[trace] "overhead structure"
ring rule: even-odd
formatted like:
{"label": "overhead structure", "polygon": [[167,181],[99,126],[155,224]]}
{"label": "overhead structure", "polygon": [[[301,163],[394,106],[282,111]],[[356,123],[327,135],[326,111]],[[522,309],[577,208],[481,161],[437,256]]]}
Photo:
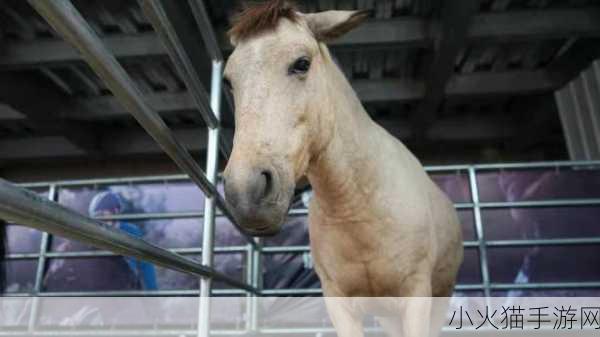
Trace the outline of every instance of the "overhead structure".
{"label": "overhead structure", "polygon": [[[91,123],[132,116],[152,138],[158,151],[166,153],[186,176],[203,191],[206,197],[203,214],[177,214],[182,218],[203,217],[202,259],[199,263],[103,224],[101,219],[90,219],[55,203],[57,184],[51,184],[50,201],[0,179],[0,217],[47,232],[42,239],[34,292],[40,293],[50,234],[55,234],[83,242],[116,254],[132,256],[200,278],[198,336],[210,335],[208,295],[214,294],[211,281],[221,281],[235,288],[228,294],[277,295],[319,294],[320,290],[261,289],[261,254],[284,252],[308,252],[308,247],[261,247],[260,242],[243,233],[228,205],[216,188],[220,149],[226,156],[232,147],[224,136],[231,135],[232,121],[227,126],[221,112],[222,74],[225,59],[231,48],[212,21],[219,6],[212,2],[212,15],[203,1],[144,0],[138,2],[136,19],[141,33],[126,23],[114,23],[124,35],[99,34],[99,24],[88,22],[69,0],[29,0],[30,5],[54,28],[43,33],[55,37],[53,41],[35,42],[36,31],[28,31],[30,42],[14,41],[0,57],[0,70],[27,70],[29,76],[37,71],[57,88],[46,92],[61,109],[55,117],[61,120],[57,129],[48,127],[40,107],[3,97],[10,104],[0,109],[0,120],[10,117],[10,123],[3,123],[0,132],[10,133],[25,121],[44,137],[0,138],[0,159],[31,158],[27,154],[10,152],[14,148],[44,152],[44,148],[32,144],[48,144],[54,149],[58,137],[64,137],[72,147],[69,153],[52,153],[52,157],[88,155],[104,156],[110,146],[126,155],[149,147],[126,130],[121,144],[113,132],[103,139],[92,132]],[[600,38],[600,8],[538,9],[513,12],[503,9],[483,10],[479,1],[466,1],[459,6],[414,9],[420,13],[414,17],[376,19],[331,45],[359,96],[376,118],[382,105],[392,102],[415,107],[416,115],[381,123],[402,139],[466,140],[464,129],[456,128],[457,124],[477,125],[480,133],[469,134],[475,140],[518,137],[518,133],[505,131],[506,119],[465,116],[448,120],[436,113],[447,109],[453,99],[460,105],[472,98],[548,95],[568,82],[600,54],[598,48],[582,49]],[[475,225],[475,240],[464,243],[466,247],[478,250],[482,284],[460,284],[459,290],[481,290],[488,296],[492,290],[555,287],[600,287],[598,283],[527,284],[494,284],[489,276],[487,247],[564,244],[571,245],[598,243],[597,239],[584,238],[547,240],[488,241],[483,230],[482,209],[529,207],[599,205],[599,200],[487,203],[479,200],[477,172],[506,167],[484,166],[454,166],[429,169],[433,171],[462,171],[468,175],[472,201],[455,207],[473,210]],[[598,65],[594,64],[590,70],[556,94],[571,153],[589,160],[600,148],[590,136],[600,132],[592,112],[597,110]],[[236,280],[214,270],[214,227],[218,209],[238,228],[247,241],[246,245],[225,250],[247,254],[247,276],[245,281]],[[514,44],[531,39],[542,46],[515,56],[486,45],[493,38]],[[411,60],[424,51],[432,61],[420,67],[429,69],[422,78],[404,73],[403,68],[418,69]],[[248,333],[256,326],[257,303],[248,297]],[[188,111],[192,126],[175,130],[181,111]],[[205,172],[192,156],[190,150],[207,152]],[[547,165],[589,167],[599,162],[553,163]],[[130,66],[130,60],[151,57],[153,65]],[[87,95],[75,95],[74,87],[66,77],[86,87]],[[138,218],[172,218],[170,214],[139,214]],[[417,128],[408,129],[400,127],[408,120],[416,120]],[[574,123],[566,113],[570,110],[578,112]],[[130,144],[131,153],[119,148],[124,143]],[[18,74],[15,83],[23,83],[23,74]],[[399,47],[405,62],[397,61]],[[210,97],[206,89],[206,77],[210,84]],[[229,98],[228,109],[234,108]],[[66,63],[68,71],[60,71]]]}
{"label": "overhead structure", "polygon": [[[332,50],[367,109],[378,123],[412,147],[424,161],[446,155],[466,161],[472,160],[467,151],[488,149],[515,160],[524,155],[557,160],[566,154],[563,139],[553,132],[561,127],[556,107],[545,103],[553,100],[553,92],[565,86],[600,55],[600,8],[594,0],[580,0],[523,2],[514,0],[466,1],[458,6],[448,6],[449,1],[403,2],[389,0],[361,3],[359,8],[354,0],[337,0],[337,9],[374,9],[374,18],[342,38],[331,43]],[[140,132],[131,115],[112,91],[84,62],[83,56],[26,6],[7,1],[0,4],[0,13],[10,13],[0,23],[0,28],[5,34],[0,62],[0,72],[28,84],[25,92],[35,92],[49,99],[59,97],[61,104],[52,103],[58,123],[45,123],[44,109],[4,94],[0,109],[0,170],[31,158],[49,161],[56,159],[93,160],[141,158],[159,159],[163,152],[146,133]],[[103,2],[77,2],[77,6],[102,44],[116,58],[138,88],[139,98],[161,116],[174,135],[194,156],[207,152],[207,125],[214,127],[216,122],[208,101],[212,60],[225,61],[232,50],[226,35],[228,17],[234,10],[233,3],[213,0],[153,1],[125,0],[115,7]],[[225,156],[231,150],[233,98],[225,91],[222,117],[218,124],[222,127],[221,151]],[[332,7],[329,1],[300,2],[306,12]],[[462,125],[462,129],[450,128],[446,125]],[[519,140],[526,137],[528,146]],[[200,133],[202,141],[194,139]]]}

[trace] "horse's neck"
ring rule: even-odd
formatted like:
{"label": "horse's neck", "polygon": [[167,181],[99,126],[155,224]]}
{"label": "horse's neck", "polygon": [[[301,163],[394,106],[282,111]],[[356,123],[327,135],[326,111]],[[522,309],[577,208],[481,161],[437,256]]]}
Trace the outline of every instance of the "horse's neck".
{"label": "horse's neck", "polygon": [[331,62],[330,76],[331,75],[329,107],[326,112],[333,114],[334,118],[333,134],[326,147],[316,154],[308,169],[308,177],[312,185],[318,207],[324,212],[337,217],[346,215],[352,216],[360,205],[364,206],[364,200],[370,200],[371,194],[375,192],[373,177],[377,168],[377,138],[375,134],[375,125],[362,106],[354,91],[337,66]]}

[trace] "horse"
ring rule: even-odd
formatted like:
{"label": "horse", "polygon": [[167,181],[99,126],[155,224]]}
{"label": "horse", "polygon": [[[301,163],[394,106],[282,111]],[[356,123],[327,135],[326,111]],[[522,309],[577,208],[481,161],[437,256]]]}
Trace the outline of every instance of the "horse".
{"label": "horse", "polygon": [[[372,120],[330,53],[327,43],[347,33],[369,18],[369,11],[328,11],[316,13],[301,13],[288,1],[272,0],[248,6],[234,19],[229,35],[233,50],[226,64],[222,79],[233,97],[235,126],[232,152],[224,171],[225,196],[241,226],[253,236],[270,236],[278,233],[286,217],[297,183],[306,176],[314,192],[309,208],[309,237],[316,272],[321,282],[329,315],[339,336],[362,336],[362,307],[352,297],[449,297],[452,293],[463,254],[461,229],[456,211],[448,198],[433,182],[413,154],[398,140]],[[397,307],[398,317],[381,320],[381,325],[392,334],[410,337],[426,336],[442,326],[422,318],[435,314],[430,301],[407,301],[404,308]]]}

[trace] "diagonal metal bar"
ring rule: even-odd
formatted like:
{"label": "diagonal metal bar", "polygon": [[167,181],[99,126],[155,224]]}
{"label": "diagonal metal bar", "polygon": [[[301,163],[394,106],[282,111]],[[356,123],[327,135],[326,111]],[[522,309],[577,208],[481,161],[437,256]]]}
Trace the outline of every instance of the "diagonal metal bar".
{"label": "diagonal metal bar", "polygon": [[213,60],[219,61],[223,61],[223,57],[220,46],[218,42],[216,33],[211,22],[205,5],[204,4],[204,0],[187,0],[195,20],[203,39],[205,45]]}
{"label": "diagonal metal bar", "polygon": [[52,26],[58,32],[81,52],[83,57],[92,68],[107,85],[113,93],[144,128],[178,165],[208,196],[216,195],[216,189],[208,182],[201,169],[191,156],[176,139],[162,119],[146,104],[134,83],[123,68],[103,44],[80,14],[69,1],[43,0],[30,0],[31,4]]}
{"label": "diagonal metal bar", "polygon": [[[197,26],[203,39],[204,45],[213,60],[224,63],[225,61],[223,56],[222,47],[219,43],[217,33],[214,28],[207,10],[204,0],[188,0],[188,3]],[[219,144],[225,157],[228,158],[231,153],[232,147],[232,138],[225,135],[221,135]],[[235,107],[233,97],[231,92],[227,90],[221,91],[229,111],[234,115]]]}
{"label": "diagonal metal bar", "polygon": [[[203,49],[201,43],[196,39],[197,33],[191,17],[187,20],[185,4],[183,1],[145,0],[138,0],[140,6],[158,34],[178,72],[184,81],[197,109],[201,111],[205,111],[215,118],[216,126],[220,123],[217,113],[208,103],[209,97],[201,79],[207,73],[211,72],[211,69],[203,65],[211,56],[213,60],[221,60],[216,58],[214,48],[218,49],[218,45],[206,45],[208,52]],[[226,137],[221,137],[219,145],[226,158],[231,153],[231,145]],[[199,30],[205,40],[214,33],[212,29],[209,33],[204,26]]]}
{"label": "diagonal metal bar", "polygon": [[30,191],[18,187],[0,178],[0,217],[10,221],[75,240],[117,253],[122,255],[131,256],[174,270],[203,277],[209,277],[214,280],[221,281],[229,285],[255,293],[257,292],[255,288],[193,261],[182,256],[156,246],[103,223],[86,217],[74,211],[41,197]]}
{"label": "diagonal metal bar", "polygon": [[186,43],[184,48],[183,39],[189,39],[193,37],[183,35],[185,26],[180,17],[178,21],[173,20],[166,11],[165,6],[176,6],[180,4],[173,2],[166,4],[159,0],[140,0],[139,4],[142,9],[161,39],[166,48],[168,53],[176,68],[188,88],[197,108],[198,108],[210,128],[218,128],[219,122],[209,104],[209,97],[205,88],[200,78],[198,60],[193,61],[190,49],[194,45],[196,53],[195,57],[200,57],[200,53],[198,44]]}
{"label": "diagonal metal bar", "polygon": [[469,27],[479,5],[479,1],[475,0],[465,0],[457,2],[455,1],[445,0],[442,6],[442,20],[436,46],[436,54],[432,64],[429,68],[429,72],[426,82],[426,92],[423,100],[414,118],[414,123],[418,128],[418,138],[423,139],[429,126],[435,118],[435,114],[440,107],[444,99],[448,82],[453,74],[456,60],[460,52],[465,46],[468,40],[469,31]]}
{"label": "diagonal metal bar", "polygon": [[251,237],[240,227],[235,218],[228,203],[220,196],[214,185],[210,183],[200,167],[185,148],[177,141],[172,132],[156,112],[148,106],[140,92],[124,69],[106,47],[70,1],[48,0],[29,0],[29,2],[63,38],[75,46],[80,52],[82,56],[96,73],[106,84],[125,107],[135,118],[152,138],[160,145],[163,150],[178,166],[182,171],[189,175],[192,181],[197,184],[208,197],[215,197],[217,204],[223,212],[249,241],[253,242]]}

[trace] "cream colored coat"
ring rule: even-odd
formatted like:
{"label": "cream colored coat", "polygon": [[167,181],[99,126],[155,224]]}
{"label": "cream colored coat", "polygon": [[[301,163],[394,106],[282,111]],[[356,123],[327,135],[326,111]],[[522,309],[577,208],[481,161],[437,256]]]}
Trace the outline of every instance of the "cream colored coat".
{"label": "cream colored coat", "polygon": [[[266,163],[276,169],[279,197],[271,204],[277,215],[269,226],[277,230],[289,205],[289,190],[302,176],[307,176],[315,192],[309,211],[311,249],[325,295],[329,297],[422,297],[451,295],[463,253],[460,225],[453,205],[428,176],[419,162],[404,145],[373,121],[366,112],[349,83],[333,60],[323,40],[318,41],[315,37],[328,36],[327,30],[345,33],[359,23],[356,12],[334,11],[301,16],[302,20],[296,23],[283,19],[275,31],[243,41],[236,41],[237,46],[227,65],[225,75],[232,83],[236,106],[236,130],[233,153],[225,173],[228,183],[240,184],[250,167]],[[419,323],[431,313],[431,303],[420,301],[408,310],[397,309],[401,319],[385,319],[381,321],[393,335],[427,336],[429,325]],[[331,317],[340,336],[361,336],[361,306],[349,299],[327,300]],[[313,63],[305,77],[291,77],[282,71],[300,55],[308,55]]]}

